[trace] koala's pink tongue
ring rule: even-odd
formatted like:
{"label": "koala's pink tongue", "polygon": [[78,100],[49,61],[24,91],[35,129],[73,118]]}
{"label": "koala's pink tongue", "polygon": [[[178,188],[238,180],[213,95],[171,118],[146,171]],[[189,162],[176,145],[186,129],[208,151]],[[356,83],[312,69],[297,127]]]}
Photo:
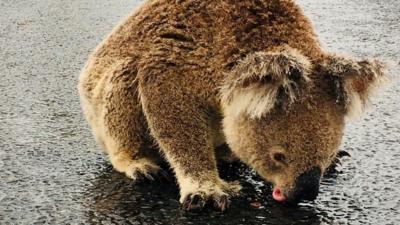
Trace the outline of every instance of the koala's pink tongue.
{"label": "koala's pink tongue", "polygon": [[279,202],[284,202],[286,200],[286,196],[284,194],[281,190],[280,188],[276,187],[275,187],[272,194],[274,199]]}

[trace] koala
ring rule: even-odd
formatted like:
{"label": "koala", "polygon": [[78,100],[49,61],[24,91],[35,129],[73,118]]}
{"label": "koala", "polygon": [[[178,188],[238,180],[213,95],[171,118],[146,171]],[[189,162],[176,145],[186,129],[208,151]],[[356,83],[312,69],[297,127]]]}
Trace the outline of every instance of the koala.
{"label": "koala", "polygon": [[217,147],[226,144],[231,149],[232,159],[240,160],[256,171],[266,181],[273,185],[273,197],[277,202],[290,203],[316,199],[322,175],[336,159],[343,132],[346,117],[359,114],[368,104],[373,93],[387,78],[385,65],[376,59],[358,59],[327,52],[322,49],[311,23],[297,4],[291,0],[148,0],[121,23],[111,33],[96,49],[89,59],[81,74],[78,87],[83,111],[92,129],[95,138],[107,154],[114,168],[135,181],[142,177],[150,179],[161,171],[160,162],[166,160],[173,170],[180,188],[180,202],[184,210],[202,210],[206,205],[221,211],[227,210],[231,198],[239,194],[241,187],[237,182],[227,182],[220,178],[217,169],[217,161],[223,159]]}

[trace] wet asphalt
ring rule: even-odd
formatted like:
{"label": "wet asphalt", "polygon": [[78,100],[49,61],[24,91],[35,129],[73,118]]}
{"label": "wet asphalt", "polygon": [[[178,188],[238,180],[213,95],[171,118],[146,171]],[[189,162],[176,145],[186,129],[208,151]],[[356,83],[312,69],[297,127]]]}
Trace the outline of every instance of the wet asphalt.
{"label": "wet asphalt", "polygon": [[[223,214],[210,211],[199,213],[186,213],[179,210],[177,187],[172,182],[160,181],[135,185],[122,175],[112,170],[109,163],[92,138],[89,128],[81,113],[76,87],[79,72],[91,51],[118,22],[138,5],[141,1],[115,0],[72,0],[68,1],[54,0],[0,0],[0,224],[259,224],[305,224],[400,224],[400,80],[400,2],[396,0],[299,0],[305,11],[313,20],[324,47],[332,51],[337,51],[360,57],[373,56],[388,62],[391,67],[392,81],[385,91],[376,97],[372,108],[363,118],[348,124],[341,149],[349,151],[353,157],[343,159],[343,165],[324,179],[318,200],[312,203],[304,203],[296,207],[284,207],[272,202],[270,187],[242,165],[226,165],[221,167],[222,176],[229,180],[239,179],[244,186],[244,196],[234,201],[229,211]],[[256,201],[263,206],[256,209],[250,205]]]}

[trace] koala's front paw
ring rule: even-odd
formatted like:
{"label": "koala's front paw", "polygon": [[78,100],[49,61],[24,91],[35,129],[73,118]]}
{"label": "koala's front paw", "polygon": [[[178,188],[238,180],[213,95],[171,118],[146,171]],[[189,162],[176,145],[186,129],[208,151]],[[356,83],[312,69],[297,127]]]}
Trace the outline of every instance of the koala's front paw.
{"label": "koala's front paw", "polygon": [[229,198],[232,196],[237,196],[241,190],[241,186],[237,183],[229,183],[221,180],[218,184],[208,183],[199,184],[193,183],[188,187],[182,186],[181,194],[182,193],[181,199],[182,209],[188,211],[199,211],[208,206],[212,207],[216,210],[223,212],[229,207],[230,202]]}
{"label": "koala's front paw", "polygon": [[188,211],[197,211],[201,210],[208,204],[212,205],[215,209],[222,212],[226,210],[228,207],[230,202],[229,198],[227,194],[215,195],[216,194],[210,195],[208,197],[208,195],[202,192],[198,192],[196,193],[192,193],[187,195],[184,199],[182,205],[182,209]]}

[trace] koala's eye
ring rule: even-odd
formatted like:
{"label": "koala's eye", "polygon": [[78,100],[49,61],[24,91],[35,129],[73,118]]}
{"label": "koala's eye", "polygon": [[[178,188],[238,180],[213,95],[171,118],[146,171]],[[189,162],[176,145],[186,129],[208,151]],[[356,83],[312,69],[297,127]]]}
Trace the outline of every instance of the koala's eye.
{"label": "koala's eye", "polygon": [[283,147],[279,146],[273,146],[269,151],[269,155],[272,162],[277,166],[284,166],[288,164],[288,159],[286,151]]}
{"label": "koala's eye", "polygon": [[278,163],[282,164],[286,164],[286,157],[284,153],[280,152],[275,152],[271,154],[271,156],[272,160]]}
{"label": "koala's eye", "polygon": [[270,156],[272,161],[276,163],[274,164],[282,165],[286,165],[287,163],[287,158],[284,152],[280,151],[276,151],[272,150],[274,151],[270,152]]}

